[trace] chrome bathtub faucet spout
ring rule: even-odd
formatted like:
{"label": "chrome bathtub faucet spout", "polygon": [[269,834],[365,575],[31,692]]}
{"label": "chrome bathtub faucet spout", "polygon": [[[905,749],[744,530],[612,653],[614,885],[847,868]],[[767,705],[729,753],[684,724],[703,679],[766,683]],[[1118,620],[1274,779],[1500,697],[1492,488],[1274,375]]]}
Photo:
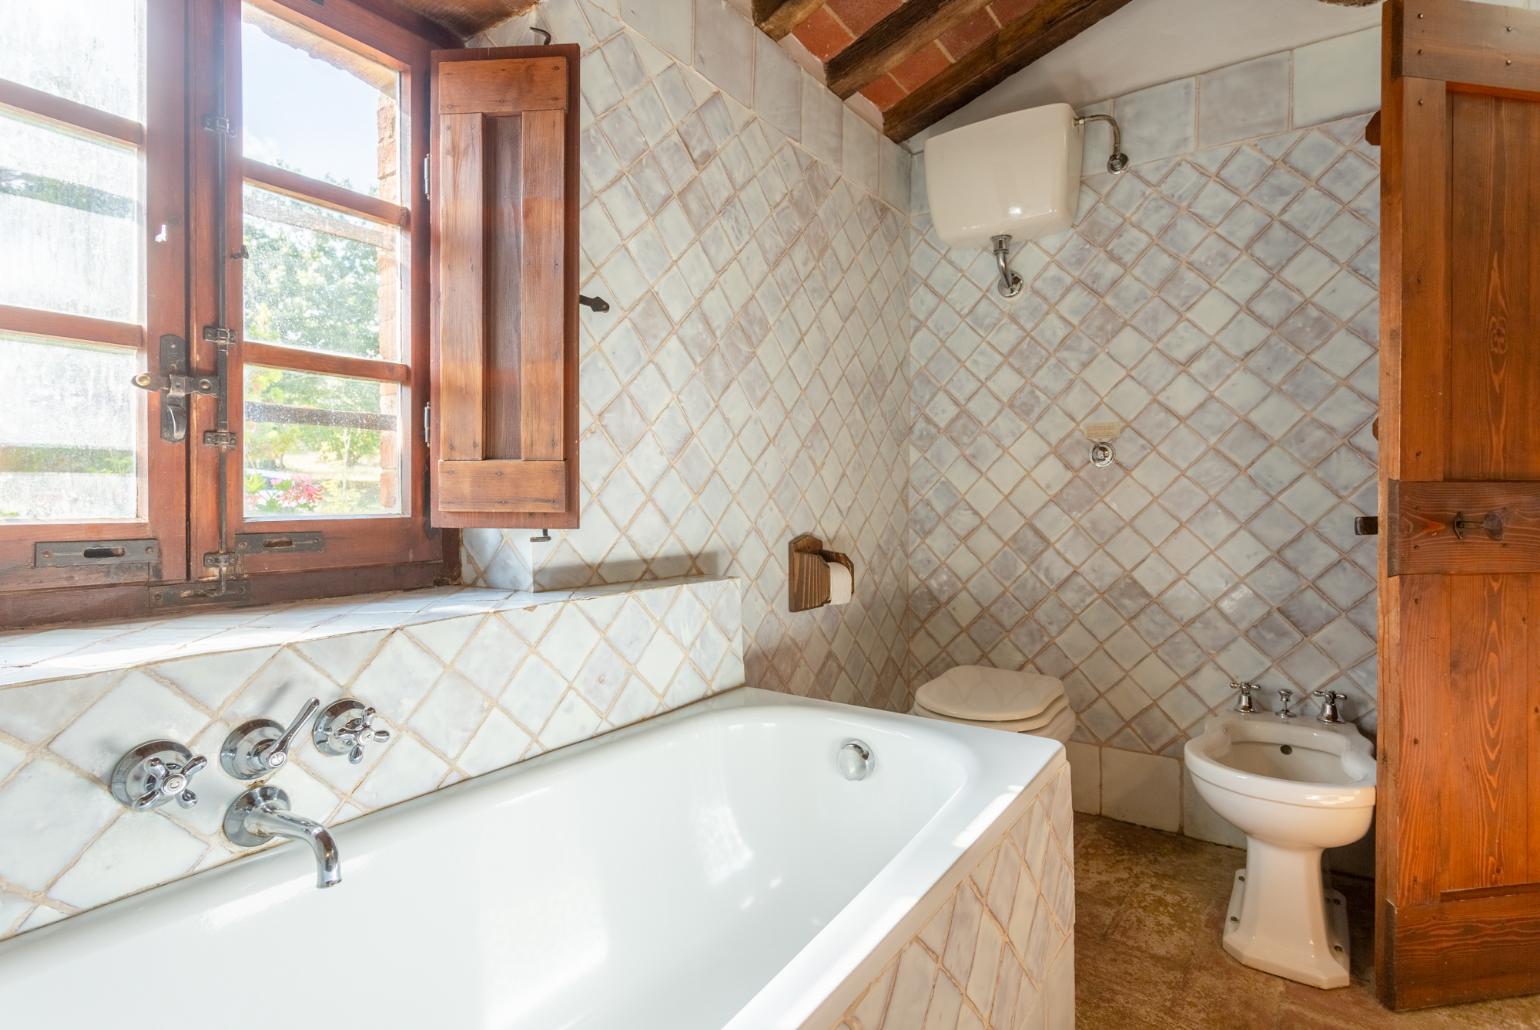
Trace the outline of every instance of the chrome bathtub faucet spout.
{"label": "chrome bathtub faucet spout", "polygon": [[278,838],[304,841],[309,845],[315,857],[317,868],[317,887],[323,889],[337,885],[341,881],[340,857],[334,840],[329,830],[322,824],[291,812],[288,795],[279,788],[265,785],[247,790],[232,802],[224,817],[223,828],[226,838],[240,847],[258,847]]}

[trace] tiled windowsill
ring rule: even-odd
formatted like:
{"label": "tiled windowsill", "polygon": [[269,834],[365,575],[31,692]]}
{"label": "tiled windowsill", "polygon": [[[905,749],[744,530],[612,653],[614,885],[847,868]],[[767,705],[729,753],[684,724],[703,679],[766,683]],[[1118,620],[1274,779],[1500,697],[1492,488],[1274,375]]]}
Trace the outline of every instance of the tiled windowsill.
{"label": "tiled windowsill", "polygon": [[719,579],[705,576],[536,592],[467,587],[452,587],[395,592],[167,616],[158,619],[64,627],[0,634],[0,688],[127,668],[166,660],[301,643],[352,634],[415,626],[468,616],[528,609],[570,601],[629,595]]}

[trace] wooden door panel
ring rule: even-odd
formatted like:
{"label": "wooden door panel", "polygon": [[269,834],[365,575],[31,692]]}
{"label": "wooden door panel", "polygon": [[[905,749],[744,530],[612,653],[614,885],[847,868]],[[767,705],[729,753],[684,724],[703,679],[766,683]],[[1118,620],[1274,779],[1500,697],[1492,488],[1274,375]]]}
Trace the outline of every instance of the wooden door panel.
{"label": "wooden door panel", "polygon": [[1377,986],[1387,1005],[1413,1007],[1540,990],[1540,559],[1540,185],[1540,15],[1450,0],[1393,0],[1385,6],[1385,104],[1383,112],[1381,504],[1381,590]]}
{"label": "wooden door panel", "polygon": [[1463,425],[1454,428],[1444,479],[1521,480],[1540,478],[1540,424],[1534,404],[1540,397],[1540,348],[1533,346],[1535,291],[1540,285],[1540,253],[1535,250],[1540,211],[1533,202],[1540,157],[1540,102],[1453,91],[1450,95],[1451,252],[1462,257],[1451,266],[1451,408]]}

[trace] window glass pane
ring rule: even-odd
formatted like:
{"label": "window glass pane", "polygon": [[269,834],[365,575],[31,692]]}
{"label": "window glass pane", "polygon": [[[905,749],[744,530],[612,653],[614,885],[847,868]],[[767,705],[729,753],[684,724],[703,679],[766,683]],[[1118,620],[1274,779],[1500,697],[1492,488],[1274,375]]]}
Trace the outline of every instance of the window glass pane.
{"label": "window glass pane", "polygon": [[399,173],[402,159],[398,103],[399,73],[248,5],[243,8],[242,61],[243,148],[246,157],[394,202],[400,198]]}
{"label": "window glass pane", "polygon": [[247,184],[244,190],[244,240],[249,256],[244,262],[244,335],[246,339],[341,354],[396,360],[400,352],[401,263],[399,253],[402,232],[397,228],[346,215]]}
{"label": "window glass pane", "polygon": [[140,366],[138,351],[117,347],[80,344],[0,334],[0,469],[0,522],[87,521],[137,518],[139,511],[139,438],[143,415],[143,393],[130,385]]}
{"label": "window glass pane", "polygon": [[0,303],[136,323],[142,320],[144,262],[141,160],[134,148],[90,140],[0,113]]}
{"label": "window glass pane", "polygon": [[144,103],[145,0],[0,0],[0,78],[15,82],[142,123]]}
{"label": "window glass pane", "polygon": [[245,369],[245,510],[247,518],[281,518],[402,514],[399,416],[402,390],[396,384],[247,365]]}

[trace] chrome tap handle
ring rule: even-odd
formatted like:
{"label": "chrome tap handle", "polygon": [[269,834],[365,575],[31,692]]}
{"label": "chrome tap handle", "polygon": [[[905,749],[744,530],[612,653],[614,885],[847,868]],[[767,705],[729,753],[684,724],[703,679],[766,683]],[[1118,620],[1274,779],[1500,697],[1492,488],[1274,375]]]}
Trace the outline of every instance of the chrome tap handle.
{"label": "chrome tap handle", "polygon": [[1290,710],[1290,706],[1293,701],[1293,691],[1285,688],[1278,691],[1278,695],[1280,703],[1280,708],[1277,714],[1279,718],[1287,720],[1295,718],[1298,714]]}
{"label": "chrome tap handle", "polygon": [[1339,705],[1346,695],[1337,691],[1326,689],[1313,690],[1313,696],[1321,699],[1321,711],[1318,717],[1318,721],[1328,724],[1342,724],[1345,720],[1341,717]]}
{"label": "chrome tap handle", "polygon": [[319,699],[312,697],[306,701],[298,715],[286,729],[274,720],[264,719],[251,720],[235,728],[227,737],[221,749],[221,764],[225,771],[236,778],[248,780],[261,778],[281,768],[287,761],[293,740],[320,705]]}
{"label": "chrome tap handle", "polygon": [[1257,689],[1256,685],[1248,682],[1231,681],[1229,685],[1231,689],[1237,691],[1239,695],[1234,710],[1238,712],[1247,714],[1254,713],[1256,709],[1251,694]]}
{"label": "chrome tap handle", "polygon": [[373,743],[384,744],[392,738],[386,729],[375,729],[373,725],[377,711],[353,699],[343,698],[330,705],[317,716],[313,732],[313,740],[319,750],[330,756],[346,755],[351,765],[362,763],[366,745]]}
{"label": "chrome tap handle", "polygon": [[110,782],[111,792],[119,801],[135,811],[147,811],[175,800],[183,809],[197,805],[197,796],[190,788],[190,779],[208,765],[205,756],[195,756],[185,747],[172,741],[160,740],[143,743],[124,755],[113,772]]}
{"label": "chrome tap handle", "polygon": [[337,734],[342,741],[351,745],[348,756],[350,764],[358,764],[362,761],[365,743],[387,743],[390,739],[390,733],[385,729],[374,730],[372,726],[376,713],[374,707],[366,707],[361,716],[350,720]]}

